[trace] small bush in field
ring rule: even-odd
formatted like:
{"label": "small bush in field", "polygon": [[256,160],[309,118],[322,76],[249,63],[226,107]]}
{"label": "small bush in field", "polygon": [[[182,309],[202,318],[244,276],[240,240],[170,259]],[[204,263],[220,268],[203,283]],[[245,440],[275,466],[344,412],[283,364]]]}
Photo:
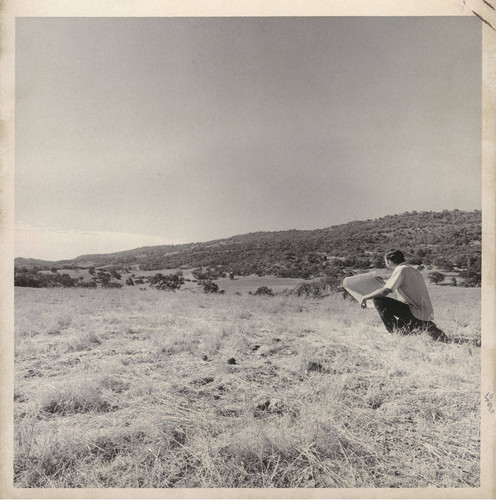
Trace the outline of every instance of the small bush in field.
{"label": "small bush in field", "polygon": [[274,296],[274,291],[266,286],[261,286],[263,287],[260,287],[255,291],[254,295],[269,296]]}
{"label": "small bush in field", "polygon": [[180,288],[184,283],[184,277],[179,274],[162,275],[161,273],[158,273],[150,279],[150,286],[157,289],[161,290],[165,290],[174,291]]}
{"label": "small bush in field", "polygon": [[429,274],[428,276],[431,283],[438,284],[444,281],[445,279],[445,275],[441,273],[436,271]]}
{"label": "small bush in field", "polygon": [[111,282],[103,282],[102,285],[103,288],[122,288],[123,285],[121,283],[113,282],[109,281]]}
{"label": "small bush in field", "polygon": [[201,286],[203,286],[203,291],[206,293],[221,293],[217,284],[210,280],[204,280],[197,283]]}
{"label": "small bush in field", "polygon": [[111,276],[118,280],[122,279],[120,278],[122,277],[120,273],[119,273],[114,269],[113,268],[110,272]]}

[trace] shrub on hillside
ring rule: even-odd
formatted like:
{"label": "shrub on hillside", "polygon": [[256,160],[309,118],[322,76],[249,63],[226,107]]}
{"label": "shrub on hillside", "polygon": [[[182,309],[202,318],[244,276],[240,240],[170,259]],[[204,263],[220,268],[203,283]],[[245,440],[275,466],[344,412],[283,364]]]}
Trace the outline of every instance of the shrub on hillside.
{"label": "shrub on hillside", "polygon": [[460,278],[464,279],[463,285],[466,287],[480,287],[481,285],[481,273],[478,271],[474,269],[469,269],[460,273]]}
{"label": "shrub on hillside", "polygon": [[120,280],[122,276],[121,275],[121,274],[116,271],[118,270],[112,269],[110,272],[111,276],[116,279]]}
{"label": "shrub on hillside", "polygon": [[433,260],[433,264],[440,269],[444,271],[448,271],[448,272],[453,270],[455,266],[452,262],[441,257],[438,257]]}
{"label": "shrub on hillside", "polygon": [[203,289],[204,293],[220,293],[220,291],[218,285],[211,280],[200,280],[197,285],[203,286]]}
{"label": "shrub on hillside", "polygon": [[201,280],[205,281],[206,280],[213,280],[226,277],[226,272],[223,266],[219,265],[214,267],[210,266],[206,267],[204,271],[202,267],[200,267],[193,270],[192,273],[193,277],[200,281]]}
{"label": "shrub on hillside", "polygon": [[114,282],[109,282],[111,281],[102,283],[102,287],[105,288],[121,288],[124,286],[120,283]]}
{"label": "shrub on hillside", "polygon": [[335,275],[331,275],[325,277],[314,283],[306,283],[295,288],[294,293],[298,296],[305,296],[309,297],[322,298],[334,293],[343,292],[341,276]]}
{"label": "shrub on hillside", "polygon": [[360,258],[356,260],[356,267],[360,269],[368,269],[372,264],[371,260],[368,258]]}
{"label": "shrub on hillside", "polygon": [[445,279],[445,275],[439,272],[436,271],[431,273],[428,276],[431,283],[438,284],[444,281]]}
{"label": "shrub on hillside", "polygon": [[71,278],[68,274],[61,274],[57,281],[61,286],[66,287],[75,287],[78,281],[79,280]]}
{"label": "shrub on hillside", "polygon": [[150,279],[149,282],[151,287],[161,290],[174,291],[180,288],[184,283],[184,277],[178,274],[163,275],[160,273],[158,273]]}
{"label": "shrub on hillside", "polygon": [[385,265],[384,258],[382,255],[377,255],[372,262],[372,267],[380,269],[382,269],[386,267]]}
{"label": "shrub on hillside", "polygon": [[40,288],[46,286],[50,286],[43,283],[42,279],[40,279],[33,273],[20,273],[15,275],[14,280],[14,286],[23,287],[29,287]]}
{"label": "shrub on hillside", "polygon": [[104,286],[110,282],[111,278],[110,274],[102,270],[98,270],[97,272],[96,281],[102,284],[102,286]]}
{"label": "shrub on hillside", "polygon": [[70,277],[69,275],[56,273],[46,274],[37,271],[21,270],[22,271],[15,270],[14,282],[14,286],[25,287],[43,288],[46,287],[75,287],[79,281]]}
{"label": "shrub on hillside", "polygon": [[261,296],[274,296],[274,291],[266,286],[261,286],[263,287],[259,287],[255,292],[254,295]]}

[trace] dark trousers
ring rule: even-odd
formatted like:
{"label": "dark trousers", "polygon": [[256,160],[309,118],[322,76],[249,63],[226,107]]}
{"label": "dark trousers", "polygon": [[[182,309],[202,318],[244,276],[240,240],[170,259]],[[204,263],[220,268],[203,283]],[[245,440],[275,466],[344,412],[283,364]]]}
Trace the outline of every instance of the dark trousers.
{"label": "dark trousers", "polygon": [[398,330],[403,333],[407,334],[417,330],[427,331],[434,340],[446,341],[448,337],[431,321],[423,321],[418,319],[412,314],[408,305],[392,298],[386,297],[373,298],[373,302],[388,332],[393,332]]}

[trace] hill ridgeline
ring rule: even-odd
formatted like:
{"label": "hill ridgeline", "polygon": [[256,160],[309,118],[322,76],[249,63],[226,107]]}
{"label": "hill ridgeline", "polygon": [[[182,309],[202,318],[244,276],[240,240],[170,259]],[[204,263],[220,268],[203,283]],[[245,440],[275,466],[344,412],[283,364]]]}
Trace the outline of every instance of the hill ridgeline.
{"label": "hill ridgeline", "polygon": [[14,263],[17,268],[24,267],[33,269],[108,267],[125,269],[148,270],[208,267],[217,268],[240,275],[258,274],[285,277],[304,277],[325,275],[330,268],[355,268],[382,267],[382,255],[389,248],[399,248],[403,250],[409,263],[417,265],[433,265],[444,270],[480,267],[482,234],[481,225],[481,211],[445,211],[439,212],[409,212],[366,221],[356,221],[317,230],[291,230],[272,232],[255,232],[207,242],[153,246],[106,254],[83,255],[71,260],[51,261],[17,258]]}

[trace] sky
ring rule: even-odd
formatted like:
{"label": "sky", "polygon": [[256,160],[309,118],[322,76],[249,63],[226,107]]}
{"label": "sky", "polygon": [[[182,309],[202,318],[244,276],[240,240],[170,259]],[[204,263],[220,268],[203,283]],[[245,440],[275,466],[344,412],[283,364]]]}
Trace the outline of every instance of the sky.
{"label": "sky", "polygon": [[205,241],[249,232],[323,228],[355,220],[364,220],[416,210],[481,209],[481,22],[475,17],[367,17],[289,18],[18,18],[16,24],[16,158],[15,191],[16,257],[56,260],[92,253],[104,253],[152,245]]}

